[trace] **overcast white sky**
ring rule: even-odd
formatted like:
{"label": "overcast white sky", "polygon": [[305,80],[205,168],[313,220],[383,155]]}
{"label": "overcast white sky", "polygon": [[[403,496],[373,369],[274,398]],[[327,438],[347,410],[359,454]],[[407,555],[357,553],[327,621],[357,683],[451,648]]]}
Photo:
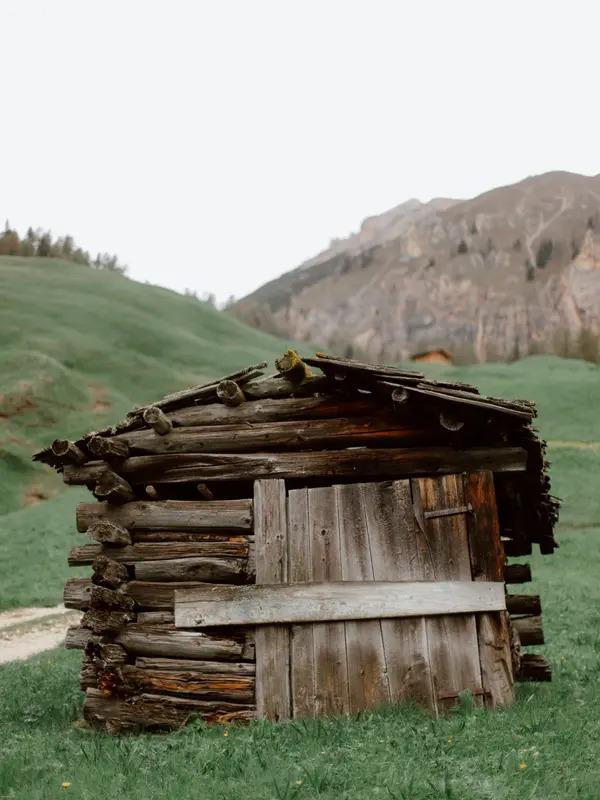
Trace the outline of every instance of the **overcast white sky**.
{"label": "overcast white sky", "polygon": [[85,249],[116,252],[130,266],[130,276],[177,289],[240,296],[325,248],[330,238],[354,231],[363,218],[415,196],[425,201],[433,196],[467,197],[536,173],[560,168],[592,175],[599,172],[599,55],[600,5],[597,0],[560,2],[529,0],[413,0],[409,2],[305,0],[299,2],[148,0],[0,0],[0,216],[22,231],[30,224],[73,235]]}

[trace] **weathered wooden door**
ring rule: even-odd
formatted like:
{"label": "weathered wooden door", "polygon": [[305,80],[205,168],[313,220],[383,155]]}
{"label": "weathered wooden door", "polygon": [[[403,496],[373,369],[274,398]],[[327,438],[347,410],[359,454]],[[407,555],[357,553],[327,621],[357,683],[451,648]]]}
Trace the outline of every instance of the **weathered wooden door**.
{"label": "weathered wooden door", "polygon": [[506,704],[513,698],[510,646],[504,601],[502,548],[499,537],[492,475],[488,471],[439,477],[288,490],[282,479],[255,482],[256,587],[216,587],[216,594],[186,606],[193,619],[208,624],[256,624],[256,698],[258,715],[272,719],[354,712],[411,699],[436,712],[455,703],[461,690],[470,690],[477,704]]}

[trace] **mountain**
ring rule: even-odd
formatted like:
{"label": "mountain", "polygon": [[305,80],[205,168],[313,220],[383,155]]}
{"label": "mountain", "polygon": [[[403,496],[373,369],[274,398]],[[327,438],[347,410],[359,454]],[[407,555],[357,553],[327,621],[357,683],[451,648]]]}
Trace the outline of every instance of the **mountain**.
{"label": "mountain", "polygon": [[230,313],[254,326],[273,333],[324,342],[331,350],[381,361],[402,361],[420,352],[444,348],[458,363],[509,360],[538,352],[599,358],[600,314],[600,176],[589,177],[565,172],[552,172],[492,190],[470,200],[434,200],[424,204],[414,199],[378,216],[366,219],[358,233],[332,243],[328,249],[234,304]]}
{"label": "mountain", "polygon": [[289,344],[253,329],[199,301],[161,288],[135,282],[116,273],[49,258],[0,257],[0,514],[40,501],[62,489],[62,482],[55,482],[51,472],[32,463],[30,454],[56,437],[68,438],[112,423],[135,405],[151,401],[172,390],[219,376],[224,368],[230,372],[269,356],[281,355]]}

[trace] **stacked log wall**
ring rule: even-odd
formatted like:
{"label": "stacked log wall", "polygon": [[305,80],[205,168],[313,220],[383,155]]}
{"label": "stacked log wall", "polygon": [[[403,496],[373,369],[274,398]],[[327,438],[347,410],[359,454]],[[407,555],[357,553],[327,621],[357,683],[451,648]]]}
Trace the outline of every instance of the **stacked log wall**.
{"label": "stacked log wall", "polygon": [[[93,577],[69,579],[64,592],[65,606],[83,611],[82,624],[69,630],[65,646],[84,650],[80,687],[86,692],[84,715],[90,724],[112,731],[179,727],[193,714],[210,721],[245,720],[254,717],[254,660],[253,633],[248,630],[213,631],[208,634],[174,628],[174,591],[179,588],[192,588],[215,582],[245,583],[254,580],[252,501],[246,500],[208,502],[133,502],[119,506],[102,503],[80,505],[77,510],[78,529],[91,535],[93,542],[73,547],[68,558],[72,566],[92,565]],[[141,519],[146,528],[135,527]]]}
{"label": "stacked log wall", "polygon": [[[247,630],[186,631],[174,627],[174,591],[214,583],[252,583],[255,577],[253,543],[252,480],[279,476],[301,485],[438,474],[485,469],[495,472],[505,556],[531,553],[531,539],[524,534],[532,516],[519,518],[531,480],[523,480],[529,459],[543,456],[543,447],[526,430],[531,413],[524,404],[491,403],[470,388],[446,383],[419,389],[421,378],[402,373],[403,386],[393,382],[396,371],[373,373],[365,383],[355,387],[352,369],[340,361],[326,378],[316,378],[295,363],[281,365],[282,377],[259,381],[253,368],[222,381],[165,398],[158,405],[138,410],[124,424],[73,443],[57,442],[50,457],[58,460],[66,483],[88,485],[98,501],[77,506],[77,529],[88,534],[90,540],[71,549],[69,564],[91,566],[91,579],[70,579],[65,588],[65,605],[83,610],[82,626],[69,630],[66,646],[85,650],[81,684],[86,693],[84,714],[92,725],[116,731],[134,728],[175,728],[195,714],[212,721],[253,718],[255,712],[253,631]],[[542,642],[539,597],[509,593],[507,601],[513,632],[513,667],[518,679],[548,680],[549,667],[540,655],[522,654],[521,647]],[[506,564],[506,584],[524,583],[531,578],[528,565]],[[547,521],[535,541],[551,549]],[[449,410],[443,405],[448,398],[458,403]],[[332,380],[344,391],[332,392]]]}

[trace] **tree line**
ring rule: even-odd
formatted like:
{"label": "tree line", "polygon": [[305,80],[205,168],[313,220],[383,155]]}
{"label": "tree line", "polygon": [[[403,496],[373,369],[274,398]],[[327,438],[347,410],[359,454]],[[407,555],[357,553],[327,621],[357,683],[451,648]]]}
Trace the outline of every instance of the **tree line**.
{"label": "tree line", "polygon": [[24,237],[19,236],[18,232],[12,228],[7,220],[0,239],[0,255],[57,258],[90,267],[123,273],[127,271],[127,266],[120,263],[117,256],[109,253],[99,253],[94,257],[87,251],[76,245],[73,237],[68,235],[53,239],[51,232],[29,227]]}

